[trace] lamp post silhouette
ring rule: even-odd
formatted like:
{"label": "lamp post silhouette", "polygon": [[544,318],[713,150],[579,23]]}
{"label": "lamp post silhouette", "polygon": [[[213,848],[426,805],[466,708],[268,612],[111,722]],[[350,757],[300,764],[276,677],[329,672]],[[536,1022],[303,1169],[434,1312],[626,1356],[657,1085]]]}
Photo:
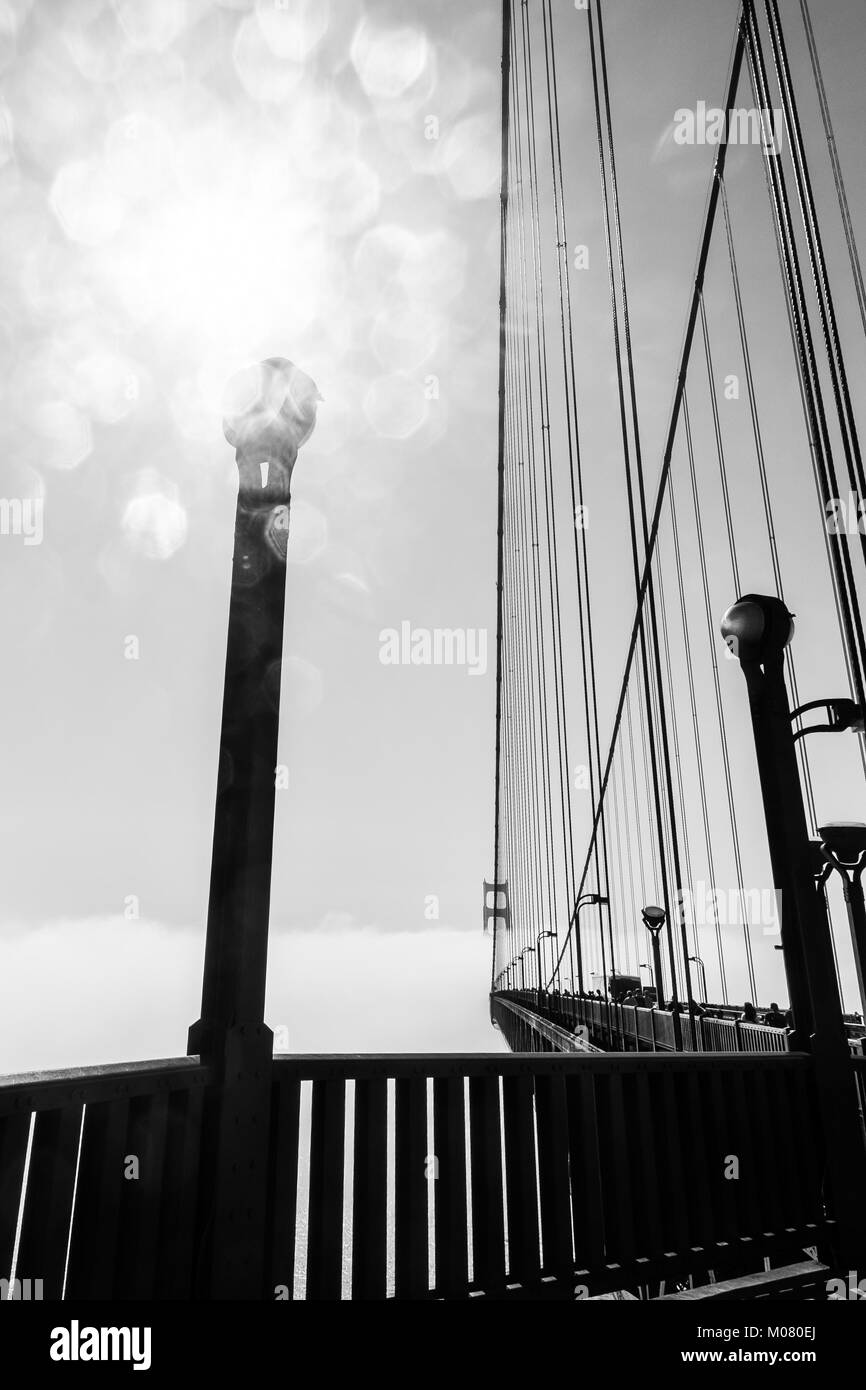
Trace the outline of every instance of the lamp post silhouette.
{"label": "lamp post silhouette", "polygon": [[[830,929],[823,892],[816,891],[811,848],[796,753],[795,735],[792,729],[792,717],[784,676],[784,653],[793,635],[793,617],[782,600],[774,596],[748,594],[738,599],[722,618],[721,634],[733,656],[738,659],[746,682],[775,889],[781,894],[781,938],[795,1032],[794,1047],[812,1051],[827,1159],[829,1184],[839,1220],[840,1243],[833,1255],[843,1263],[862,1258],[866,1252],[866,1220],[861,1197],[866,1184],[866,1163],[833,956]],[[849,700],[838,705],[843,716],[825,728],[853,727],[856,706]],[[831,710],[837,702],[824,702]]]}
{"label": "lamp post silhouette", "polygon": [[652,947],[654,984],[658,1007],[664,1007],[662,963],[661,958],[660,935],[666,920],[666,913],[664,908],[650,904],[642,909],[642,918],[645,926],[650,934]]}
{"label": "lamp post silhouette", "polygon": [[688,959],[700,967],[703,984],[704,997],[703,1002],[708,1003],[708,992],[706,971],[705,966],[701,958],[696,955],[691,955]]}
{"label": "lamp post silhouette", "polygon": [[228,388],[224,433],[235,448],[239,477],[205,957],[201,1018],[191,1030],[189,1051],[212,1057],[225,1030],[263,1022],[272,851],[291,475],[301,447],[315,427],[318,391],[311,379],[286,359],[272,358],[233,379]]}
{"label": "lamp post silhouette", "polygon": [[819,827],[821,852],[828,865],[837,870],[843,880],[843,890],[851,933],[854,958],[860,996],[862,1016],[866,1019],[866,904],[861,880],[866,863],[866,824],[851,822],[836,822]]}
{"label": "lamp post silhouette", "polygon": [[525,981],[525,964],[524,962],[526,954],[533,951],[533,945],[529,945],[524,947],[518,958],[519,960],[521,971],[521,989],[525,990],[526,986]]}
{"label": "lamp post silhouette", "polygon": [[546,938],[556,938],[556,931],[545,929],[538,934],[536,942],[537,970],[536,976],[537,982],[537,1001],[539,1009],[542,1007],[542,996],[543,990],[541,960],[541,941]]}
{"label": "lamp post silhouette", "polygon": [[[313,431],[320,396],[314,382],[287,359],[271,358],[235,377],[228,387],[224,434],[235,450],[239,474],[201,1011],[189,1034],[188,1051],[211,1064],[222,1087],[207,1101],[198,1284],[206,1297],[260,1297],[267,1153],[273,1034],[264,1024],[267,951],[291,476],[301,447]],[[218,1263],[210,1256],[213,1249],[222,1252]]]}
{"label": "lamp post silhouette", "polygon": [[[584,988],[579,914],[582,907],[590,905],[608,905],[609,901],[608,897],[597,893],[587,893],[578,897],[575,903],[571,919],[574,923],[575,936],[577,947],[578,989],[581,994]],[[603,947],[603,932],[602,934],[602,949]]]}

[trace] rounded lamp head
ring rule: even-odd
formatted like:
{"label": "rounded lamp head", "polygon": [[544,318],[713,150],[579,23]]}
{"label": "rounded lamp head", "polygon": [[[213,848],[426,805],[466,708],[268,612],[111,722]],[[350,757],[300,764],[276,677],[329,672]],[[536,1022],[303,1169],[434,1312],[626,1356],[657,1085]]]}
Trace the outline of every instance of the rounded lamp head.
{"label": "rounded lamp head", "polygon": [[854,822],[838,822],[819,826],[819,834],[823,843],[831,853],[844,864],[855,864],[866,849],[866,824]]}
{"label": "rounded lamp head", "polygon": [[775,596],[746,595],[735,602],[724,615],[721,624],[721,635],[732,653],[742,661],[763,661],[782,652],[791,640],[794,629],[793,618],[783,602]]}
{"label": "rounded lamp head", "polygon": [[293,458],[314,429],[318,403],[322,398],[314,381],[288,359],[274,357],[242,370],[230,380],[225,390],[223,426],[226,439],[242,454],[255,456],[261,460]]}
{"label": "rounded lamp head", "polygon": [[658,906],[651,905],[642,908],[642,916],[647,923],[656,926],[660,925],[665,921],[666,915],[665,909]]}

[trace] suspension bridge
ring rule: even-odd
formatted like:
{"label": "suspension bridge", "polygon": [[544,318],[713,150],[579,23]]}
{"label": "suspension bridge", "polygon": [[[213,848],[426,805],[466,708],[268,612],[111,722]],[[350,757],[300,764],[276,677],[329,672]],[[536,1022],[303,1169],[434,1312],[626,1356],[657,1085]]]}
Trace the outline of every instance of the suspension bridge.
{"label": "suspension bridge", "polygon": [[[723,1178],[718,1155],[762,1154],[790,1184],[782,1204],[803,1198],[801,1164],[815,1161],[828,1181],[844,1146],[853,1165],[835,1178],[856,1227],[862,1171],[863,901],[860,886],[866,828],[821,817],[827,788],[815,784],[829,733],[846,740],[836,776],[856,807],[863,790],[862,532],[835,522],[843,498],[862,497],[863,465],[840,325],[780,7],[743,5],[717,118],[718,146],[709,184],[661,459],[651,486],[643,445],[603,10],[586,13],[616,400],[617,459],[625,500],[619,601],[630,591],[632,620],[611,718],[600,699],[600,666],[611,629],[611,595],[600,592],[590,557],[592,455],[584,440],[567,175],[563,149],[555,6],[515,6],[504,67],[499,510],[499,625],[495,877],[485,885],[485,915],[494,925],[491,1015],[515,1050],[635,1054],[603,1102],[617,1195],[600,1194],[614,1230],[623,1196],[633,1204],[626,1225],[653,1210],[657,1242],[678,1244],[657,1225],[677,1202],[692,1246],[746,1227],[745,1188]],[[774,352],[786,351],[801,431],[779,459],[778,391],[763,392],[765,335],[756,344],[743,267],[744,161],[728,176],[751,120],[747,149],[760,173],[778,274],[776,292]],[[861,268],[810,13],[804,0],[799,13],[844,235],[846,333],[866,325]],[[761,1133],[764,1085],[785,1087],[790,1065],[822,1075],[817,1098],[825,1155],[806,1154],[810,1118],[791,1114]],[[840,684],[809,700],[790,610],[806,602],[822,630],[822,684],[835,666]],[[679,1123],[696,1144],[671,1190],[663,1190],[672,1159],[657,1128]],[[845,908],[826,894],[833,872],[840,878]],[[810,1218],[821,1226],[819,1181]],[[810,607],[823,578],[823,606]],[[782,1224],[796,1229],[792,1206]]]}
{"label": "suspension bridge", "polygon": [[[483,918],[493,940],[489,1012],[511,1055],[275,1056],[264,1009],[290,477],[315,422],[316,385],[283,358],[263,363],[256,397],[225,428],[238,460],[239,489],[202,1005],[184,1058],[0,1078],[0,1273],[53,1299],[467,1299],[759,1297],[824,1299],[829,1281],[865,1260],[866,920],[860,877],[866,859],[866,826],[827,818],[828,787],[837,787],[855,813],[863,794],[866,649],[861,613],[866,537],[859,523],[866,486],[852,389],[866,328],[866,293],[809,4],[742,3],[714,123],[715,150],[693,267],[683,276],[684,322],[660,460],[648,461],[627,276],[629,231],[617,166],[616,53],[605,46],[605,5],[503,0],[495,847]],[[592,119],[579,127],[596,172],[607,317],[590,351],[610,355],[614,403],[602,447],[585,433],[585,345],[574,218],[574,124],[561,115],[575,78],[561,60],[565,16],[578,17]],[[603,577],[593,547],[600,491],[615,496],[623,514],[607,524]],[[771,260],[750,264],[756,208],[762,211]],[[669,139],[692,138],[707,112],[684,113]],[[832,197],[817,197],[816,162],[832,171]],[[757,273],[761,311],[749,312]]]}

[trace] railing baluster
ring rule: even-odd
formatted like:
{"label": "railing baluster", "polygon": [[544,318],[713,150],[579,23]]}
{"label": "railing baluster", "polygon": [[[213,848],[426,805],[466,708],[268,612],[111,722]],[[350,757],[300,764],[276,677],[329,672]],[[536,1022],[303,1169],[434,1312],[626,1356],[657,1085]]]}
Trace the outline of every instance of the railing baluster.
{"label": "railing baluster", "polygon": [[756,1155],[753,1139],[754,1118],[750,1111],[746,1082],[746,1075],[741,1068],[733,1068],[730,1076],[731,1100],[728,1113],[732,1120],[732,1128],[735,1135],[735,1151],[739,1158],[739,1175],[737,1181],[732,1183],[737,1209],[737,1229],[741,1236],[756,1237],[760,1230],[760,1199]]}
{"label": "railing baluster", "polygon": [[487,1291],[501,1288],[505,1280],[505,1262],[499,1077],[470,1077],[469,1092],[474,1283]]}
{"label": "railing baluster", "polygon": [[355,1084],[354,1133],[352,1299],[384,1299],[386,1295],[387,1231],[387,1082],[384,1077],[371,1080],[357,1080]]}
{"label": "railing baluster", "polygon": [[801,1185],[800,1161],[798,1151],[800,1140],[791,1127],[785,1076],[779,1068],[767,1075],[766,1080],[769,1095],[771,1120],[780,1180],[784,1193],[785,1225],[800,1225],[804,1219]]}
{"label": "railing baluster", "polygon": [[804,1216],[807,1221],[818,1222],[822,1216],[822,1179],[825,1163],[821,1130],[814,1088],[815,1084],[812,1072],[803,1066],[787,1070],[789,1099],[793,1114],[797,1117],[796,1151],[801,1170],[804,1198]]}
{"label": "railing baluster", "polygon": [[573,1227],[576,1266],[581,1269],[601,1266],[605,1259],[604,1199],[596,1106],[596,1078],[594,1072],[584,1071],[568,1078],[566,1085],[567,1093]]}
{"label": "railing baluster", "polygon": [[714,1224],[712,1205],[710,1198],[712,1168],[715,1160],[709,1133],[703,1090],[706,1077],[701,1078],[691,1065],[687,1070],[679,1073],[680,1091],[683,1119],[682,1134],[689,1136],[685,1168],[698,1244],[706,1246],[712,1244]]}
{"label": "railing baluster", "polygon": [[169,1094],[167,1129],[154,1297],[163,1300],[186,1300],[191,1297],[194,1285],[201,1147],[204,1101],[203,1090],[198,1088],[185,1091],[176,1091]]}
{"label": "railing baluster", "polygon": [[684,1142],[690,1146],[689,1130],[681,1125],[678,1093],[681,1076],[666,1069],[655,1076],[661,1130],[656,1132],[666,1155],[659,1168],[660,1184],[663,1193],[662,1208],[663,1224],[666,1248],[670,1250],[681,1250],[698,1243],[697,1231],[686,1185],[684,1157]]}
{"label": "railing baluster", "polygon": [[462,1075],[436,1078],[433,1085],[434,1107],[434,1144],[438,1173],[434,1186],[435,1217],[436,1291],[439,1296],[450,1297],[464,1296],[468,1285],[468,1235],[466,1189],[466,1131],[464,1081]]}
{"label": "railing baluster", "polygon": [[623,1098],[623,1078],[621,1073],[613,1072],[606,1078],[606,1084],[599,1092],[599,1131],[602,1171],[603,1175],[612,1175],[612,1181],[605,1183],[605,1225],[608,1261],[630,1261],[635,1256],[633,1209],[628,1157],[628,1131]]}
{"label": "railing baluster", "polygon": [[290,1300],[294,1299],[294,1275],[296,1243],[299,1151],[300,1135],[299,1130],[301,1082],[295,1075],[276,1081],[272,1091],[272,1114],[268,1172],[266,1275],[266,1297],[275,1298],[277,1289],[286,1289]]}
{"label": "railing baluster", "polygon": [[736,1158],[739,1163],[738,1126],[732,1103],[731,1073],[723,1073],[718,1067],[712,1068],[701,1091],[708,1137],[709,1191],[716,1213],[716,1238],[730,1242],[736,1238],[737,1222],[735,1191],[739,1179],[726,1175],[729,1158]]}
{"label": "railing baluster", "polygon": [[41,1111],[37,1114],[29,1169],[16,1272],[17,1279],[43,1280],[43,1297],[47,1300],[61,1299],[72,1212],[72,1205],[83,1108],[79,1103],[60,1110]]}
{"label": "railing baluster", "polygon": [[750,1111],[756,1118],[757,1124],[754,1136],[755,1147],[760,1156],[759,1172],[760,1176],[762,1231],[778,1233],[781,1225],[780,1186],[774,1162],[775,1144],[770,1117],[765,1068],[757,1065],[746,1072],[747,1088],[751,1093]]}
{"label": "railing baluster", "polygon": [[77,1193],[67,1280],[67,1296],[71,1299],[93,1300],[114,1297],[116,1256],[128,1119],[128,1101],[122,1100],[88,1103],[85,1114]]}
{"label": "railing baluster", "polygon": [[306,1299],[340,1300],[342,1292],[344,1148],[345,1140],[345,1079],[314,1080],[312,1095],[307,1270]]}
{"label": "railing baluster", "polygon": [[536,1080],[536,1102],[539,1179],[544,1260],[544,1272],[562,1277],[573,1271],[573,1255],[569,1200],[568,1146],[568,1123],[564,1077],[556,1075],[540,1075]]}
{"label": "railing baluster", "polygon": [[664,1157],[657,1149],[657,1128],[654,1117],[653,1102],[657,1087],[652,1087],[649,1072],[642,1068],[634,1074],[631,1101],[631,1121],[628,1127],[633,1181],[635,1218],[643,1240],[641,1248],[650,1256],[661,1256],[665,1248],[662,1237],[661,1196],[658,1173],[659,1161]]}
{"label": "railing baluster", "polygon": [[529,1282],[536,1280],[540,1272],[540,1256],[537,1211],[538,1207],[533,1114],[533,1079],[531,1075],[508,1075],[503,1078],[506,1176],[509,1252],[509,1276],[512,1281]]}
{"label": "railing baluster", "polygon": [[0,1278],[6,1278],[10,1274],[15,1242],[31,1117],[29,1111],[0,1117]]}
{"label": "railing baluster", "polygon": [[[115,1297],[122,1299],[153,1299],[155,1292],[160,1212],[164,1181],[164,1167],[169,1093],[162,1092],[152,1096],[137,1097],[130,1101],[121,1198]],[[133,1159],[137,1160],[137,1177],[130,1176]]]}
{"label": "railing baluster", "polygon": [[427,1159],[427,1088],[426,1077],[398,1078],[395,1084],[395,1295],[401,1299],[419,1299],[427,1297],[429,1292],[428,1254],[429,1249]]}

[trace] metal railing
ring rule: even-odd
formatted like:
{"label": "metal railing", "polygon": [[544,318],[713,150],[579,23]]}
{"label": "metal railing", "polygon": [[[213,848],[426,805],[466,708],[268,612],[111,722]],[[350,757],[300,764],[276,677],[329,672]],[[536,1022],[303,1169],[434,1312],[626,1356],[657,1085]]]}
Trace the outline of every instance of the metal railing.
{"label": "metal railing", "polygon": [[[274,1057],[271,1067],[266,1171],[248,1175],[249,1198],[261,1200],[262,1221],[250,1255],[257,1271],[251,1297],[397,1299],[538,1296],[548,1291],[571,1298],[576,1281],[598,1291],[701,1269],[724,1270],[821,1241],[829,1230],[822,1198],[823,1158],[810,1059],[802,1055],[564,1055],[551,1052],[532,1055]],[[198,1267],[215,1236],[204,1183],[214,1076],[196,1058],[0,1080],[0,1271],[23,1278],[43,1279],[45,1298],[188,1298],[196,1291]],[[739,1181],[726,1181],[725,1164],[730,1154],[740,1155]],[[515,1012],[494,1000],[498,1024],[505,1029]]]}
{"label": "metal railing", "polygon": [[189,1298],[193,1289],[195,1234],[204,1096],[212,1072],[195,1057],[0,1078],[0,1277],[10,1275],[14,1253],[16,1277],[42,1280],[45,1299],[74,1298]]}
{"label": "metal railing", "polygon": [[565,1027],[541,1015],[535,1010],[499,996],[497,1000],[501,1012],[491,1018],[496,1026],[500,1026],[499,1021],[502,1017],[501,1008],[510,1011],[508,1022],[509,1045],[512,1051],[573,1053],[578,1052],[598,1052],[603,1050],[588,1042],[588,1029],[583,1028],[577,1033],[570,1027]]}
{"label": "metal railing", "polygon": [[[542,995],[542,1013],[560,1026],[572,1030],[581,1023],[589,1029],[591,1036],[614,1048],[644,1051],[677,1051],[674,1017],[670,1011],[552,993]],[[694,1016],[682,1013],[679,1017],[683,1051],[702,1052],[724,1051],[765,1053],[788,1052],[790,1034],[787,1029],[732,1019]],[[537,992],[533,990],[506,991],[497,996],[537,1011]]]}
{"label": "metal railing", "polygon": [[[639,1057],[543,1053],[532,1056],[280,1058],[273,1064],[280,1112],[285,1118],[274,1147],[274,1162],[284,1178],[270,1279],[277,1286],[298,1278],[296,1240],[301,1228],[292,1198],[295,1153],[310,1175],[304,1292],[307,1298],[383,1298],[390,1287],[397,1298],[464,1297],[473,1293],[503,1294],[508,1285],[586,1282],[594,1289],[673,1268],[684,1259],[713,1269],[743,1258],[744,1250],[787,1241],[794,1250],[821,1240],[827,1228],[821,1190],[823,1160],[816,1135],[810,1061],[796,1054],[777,1057]],[[740,1180],[725,1177],[726,1154],[740,1155]],[[506,1031],[514,1012],[496,1002],[497,1023]],[[309,1085],[309,1139],[302,1124],[304,1089]],[[393,1179],[384,1160],[389,1139],[393,1147]]]}

